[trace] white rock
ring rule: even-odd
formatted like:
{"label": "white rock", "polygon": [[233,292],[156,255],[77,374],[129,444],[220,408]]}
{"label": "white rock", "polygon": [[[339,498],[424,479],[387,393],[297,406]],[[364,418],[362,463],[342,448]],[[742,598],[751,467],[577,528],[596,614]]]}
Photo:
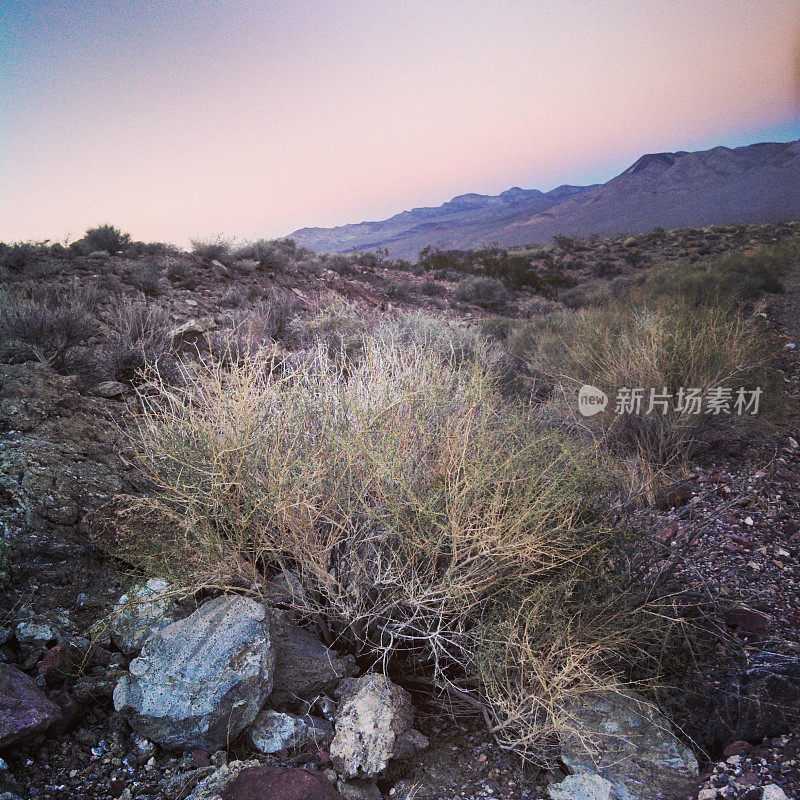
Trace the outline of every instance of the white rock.
{"label": "white rock", "polygon": [[586,772],[568,776],[561,782],[548,786],[547,792],[551,800],[612,800],[612,784],[607,780],[598,774]]}
{"label": "white rock", "polygon": [[333,764],[339,773],[348,777],[371,777],[383,771],[391,758],[402,758],[428,746],[427,738],[413,728],[413,708],[408,693],[383,675],[372,673],[357,679],[345,679],[340,685],[341,700],[335,719],[335,735],[329,751]]}
{"label": "white rock", "polygon": [[169,594],[171,588],[165,579],[153,578],[128,593],[122,595],[112,611],[109,627],[109,631],[113,642],[124,653],[131,655],[138,653],[149,636],[174,622],[177,617],[175,600]]}
{"label": "white rock", "polygon": [[326,721],[308,715],[301,717],[272,710],[265,710],[260,713],[247,732],[247,737],[252,746],[258,751],[265,754],[272,754],[284,749],[299,748],[314,741],[321,746],[328,745],[333,735],[333,725]]}
{"label": "white rock", "polygon": [[248,598],[231,594],[208,601],[189,617],[175,622],[150,636],[143,648],[141,656],[130,662],[130,673],[120,679],[114,691],[114,708],[125,716],[134,730],[167,748],[199,747],[213,751],[228,744],[253,722],[271,691],[275,656],[271,638],[268,612],[264,606]]}

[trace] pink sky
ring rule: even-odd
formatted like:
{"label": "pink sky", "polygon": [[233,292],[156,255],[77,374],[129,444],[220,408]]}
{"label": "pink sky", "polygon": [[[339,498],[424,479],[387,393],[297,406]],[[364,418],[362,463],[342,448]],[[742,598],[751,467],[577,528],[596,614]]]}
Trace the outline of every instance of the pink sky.
{"label": "pink sky", "polygon": [[588,3],[575,0],[347,2],[180,2],[165,4],[138,2],[38,2],[4,2],[0,20],[6,33],[0,89],[0,240],[77,238],[87,226],[110,221],[140,239],[178,242],[219,233],[243,239],[284,235],[301,226],[338,224],[384,217],[415,205],[435,205],[468,190],[494,194],[515,185],[548,189],[560,183],[604,181],[645,152],[800,137],[797,72],[800,10],[796,0],[691,0]]}

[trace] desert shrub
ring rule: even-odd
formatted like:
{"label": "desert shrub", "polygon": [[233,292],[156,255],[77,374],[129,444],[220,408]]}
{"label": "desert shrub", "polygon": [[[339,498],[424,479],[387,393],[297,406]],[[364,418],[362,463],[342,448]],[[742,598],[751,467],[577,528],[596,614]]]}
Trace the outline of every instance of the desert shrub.
{"label": "desert shrub", "polygon": [[494,278],[479,276],[472,276],[460,282],[454,292],[455,299],[461,302],[468,302],[499,313],[504,310],[509,300],[509,295],[508,291],[502,282]]}
{"label": "desert shrub", "polygon": [[0,268],[7,270],[12,273],[21,273],[27,268],[37,264],[49,252],[46,243],[20,242],[9,244],[0,242]]}
{"label": "desert shrub", "polygon": [[305,248],[299,247],[294,240],[285,238],[272,240],[261,239],[242,246],[234,251],[233,256],[235,260],[247,260],[256,261],[261,269],[277,272],[283,272],[289,270],[295,262],[313,262],[315,258],[313,253]]}
{"label": "desert shrub", "polygon": [[727,253],[710,261],[664,265],[648,274],[641,296],[649,300],[664,298],[680,298],[695,306],[729,303],[742,304],[753,300],[766,293],[779,293],[784,290],[781,277],[800,257],[800,239],[788,239],[774,245],[738,252]]}
{"label": "desert shrub", "polygon": [[[541,430],[528,408],[505,403],[482,368],[455,369],[419,345],[367,338],[361,346],[365,357],[346,374],[330,362],[324,347],[294,372],[280,376],[255,359],[226,369],[214,364],[197,365],[184,388],[177,391],[156,381],[142,388],[138,441],[141,462],[156,491],[142,502],[148,512],[169,521],[170,538],[142,535],[123,555],[189,589],[226,586],[261,592],[273,575],[293,574],[304,590],[293,597],[295,608],[315,623],[328,641],[407,676],[425,678],[486,709],[510,745],[521,710],[534,701],[540,708],[525,734],[528,751],[537,751],[568,698],[609,684],[615,676],[604,672],[620,642],[585,629],[572,593],[585,605],[587,591],[576,591],[604,560],[606,535],[593,510],[598,470],[592,455],[558,434]],[[524,653],[509,636],[508,663],[488,668],[508,620],[506,606],[513,597],[524,599],[526,625],[512,625],[513,636],[539,640]],[[537,694],[518,697],[499,678],[540,666]],[[542,603],[563,610],[561,628],[546,627],[560,618],[546,615]],[[549,661],[540,651],[549,644]]]}
{"label": "desert shrub", "polygon": [[129,272],[121,278],[124,282],[140,291],[145,295],[149,297],[158,297],[163,293],[164,289],[162,282],[162,269],[158,261],[148,261],[150,262],[137,264],[131,268]]}
{"label": "desert shrub", "polygon": [[343,276],[355,274],[357,272],[354,267],[352,260],[343,254],[334,253],[330,254],[325,254],[321,257],[323,266]]}
{"label": "desert shrub", "polygon": [[441,359],[446,366],[457,369],[469,364],[478,364],[489,371],[499,355],[499,351],[494,350],[478,329],[465,323],[433,316],[418,311],[381,317],[371,329],[371,338],[388,348],[419,350]]}
{"label": "desert shrub", "polygon": [[169,333],[172,326],[168,312],[157,305],[125,300],[113,308],[104,350],[107,369],[116,380],[132,382],[140,380],[149,371],[156,370],[165,382],[174,383],[180,378]]}
{"label": "desert shrub", "polygon": [[193,272],[191,267],[185,260],[177,258],[173,258],[168,260],[166,267],[166,276],[172,283],[185,284],[194,278]]}
{"label": "desert shrub", "polygon": [[105,251],[112,255],[117,255],[128,246],[130,239],[130,235],[109,224],[103,224],[93,228],[87,229],[83,238],[78,244],[82,245],[82,249],[86,252],[99,251]]}
{"label": "desert shrub", "polygon": [[[698,309],[684,302],[675,301],[649,305],[621,302],[572,314],[566,313],[519,327],[508,347],[524,360],[530,375],[547,389],[564,389],[571,395],[585,383],[603,390],[611,399],[609,410],[599,417],[606,445],[615,453],[634,457],[635,481],[643,491],[661,470],[680,468],[693,454],[719,418],[705,413],[680,413],[670,402],[665,414],[662,406],[656,406],[655,413],[645,414],[650,390],[678,397],[681,388],[709,389],[722,386],[734,393],[741,387],[765,386],[766,368],[771,351],[765,332],[754,319],[741,317],[727,306],[705,306]],[[616,391],[625,388],[645,390],[641,413],[613,414]],[[727,414],[724,421],[728,427],[744,420]]]}
{"label": "desert shrub", "polygon": [[573,252],[585,250],[587,249],[584,241],[578,238],[559,234],[552,237],[554,246],[563,251]]}
{"label": "desert shrub", "polygon": [[39,360],[52,366],[56,371],[69,374],[78,366],[76,349],[85,344],[98,330],[91,310],[94,298],[90,293],[71,287],[59,287],[26,294],[6,294],[0,298],[0,337],[4,359],[11,361]]}
{"label": "desert shrub", "polygon": [[640,249],[635,247],[627,250],[624,255],[624,259],[626,263],[635,268],[642,264],[644,260],[644,255]]}
{"label": "desert shrub", "polygon": [[434,280],[429,279],[423,282],[420,286],[420,292],[424,295],[430,297],[442,297],[447,294],[447,290]]}
{"label": "desert shrub", "polygon": [[182,251],[176,246],[170,243],[158,242],[151,242],[133,241],[125,249],[124,254],[130,256],[180,257]]}
{"label": "desert shrub", "polygon": [[406,302],[410,300],[411,296],[411,288],[409,284],[405,282],[387,281],[382,286],[382,292],[387,299],[398,302]]}
{"label": "desert shrub", "polygon": [[231,254],[231,241],[219,235],[205,239],[191,239],[191,250],[193,255],[207,262],[226,259]]}
{"label": "desert shrub", "polygon": [[262,306],[248,311],[238,311],[231,315],[230,324],[212,332],[207,335],[208,352],[213,363],[226,367],[250,361],[260,355],[266,358],[265,353],[269,352],[277,356],[276,342],[280,332],[284,334],[288,326],[288,320],[285,315],[287,308],[278,301],[266,303]]}
{"label": "desert shrub", "polygon": [[290,323],[290,334],[294,342],[307,348],[321,343],[331,359],[338,362],[355,359],[360,356],[365,335],[370,327],[370,320],[358,306],[335,297],[316,313],[307,318],[297,318]]}

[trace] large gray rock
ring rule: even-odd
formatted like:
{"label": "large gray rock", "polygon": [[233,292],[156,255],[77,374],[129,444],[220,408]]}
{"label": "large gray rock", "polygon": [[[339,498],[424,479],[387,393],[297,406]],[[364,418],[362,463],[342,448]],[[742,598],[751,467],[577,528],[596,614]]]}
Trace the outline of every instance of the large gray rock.
{"label": "large gray rock", "polygon": [[274,621],[273,636],[276,652],[273,692],[269,705],[277,706],[295,698],[310,699],[319,694],[335,688],[341,679],[357,674],[357,667],[352,656],[342,657],[326,646],[316,637],[293,622],[288,615],[277,614]]}
{"label": "large gray rock", "polygon": [[109,624],[111,639],[118,648],[127,655],[133,655],[138,653],[149,636],[173,623],[177,617],[176,603],[170,595],[170,586],[164,579],[154,578],[121,596],[112,612]]}
{"label": "large gray rock", "polygon": [[315,743],[320,747],[325,747],[329,744],[334,732],[333,726],[330,722],[309,715],[299,716],[283,713],[268,709],[261,712],[247,731],[247,737],[252,746],[258,751],[265,754],[277,753],[281,750],[301,747]]}
{"label": "large gray rock", "polygon": [[385,769],[390,759],[406,757],[428,746],[427,738],[413,728],[413,707],[408,693],[381,674],[368,674],[356,679],[345,679],[340,686],[340,702],[335,721],[335,735],[330,748],[331,759],[337,772],[348,777],[372,777]]}
{"label": "large gray rock", "polygon": [[674,734],[668,721],[657,709],[633,693],[626,694],[605,692],[581,698],[569,708],[575,733],[563,739],[561,759],[572,774],[597,773],[612,784],[612,800],[669,800],[689,796],[696,787],[699,772],[697,760],[691,750],[680,742]]}
{"label": "large gray rock", "polygon": [[130,673],[121,678],[114,691],[114,707],[126,717],[134,730],[168,748],[199,747],[212,751],[224,746],[239,735],[254,720],[271,691],[275,655],[271,638],[268,612],[264,606],[248,598],[232,595],[208,601],[189,617],[173,623],[152,635],[145,644],[141,656],[130,663]]}

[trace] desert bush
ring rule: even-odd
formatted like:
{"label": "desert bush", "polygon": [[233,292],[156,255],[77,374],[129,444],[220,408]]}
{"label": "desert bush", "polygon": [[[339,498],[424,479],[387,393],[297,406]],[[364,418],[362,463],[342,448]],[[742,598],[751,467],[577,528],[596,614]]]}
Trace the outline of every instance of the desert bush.
{"label": "desert bush", "polygon": [[499,350],[494,350],[478,329],[465,323],[433,316],[419,311],[414,311],[392,316],[382,316],[370,330],[371,339],[388,348],[419,350],[439,359],[448,367],[457,369],[475,363],[488,370],[499,356]]}
{"label": "desert bush", "polygon": [[341,362],[358,358],[362,352],[364,337],[371,326],[371,321],[361,308],[335,296],[318,311],[308,318],[297,318],[290,323],[290,335],[293,341],[304,347],[310,347],[321,343],[332,360]]}
{"label": "desert bush", "polygon": [[191,249],[193,255],[207,262],[226,259],[231,254],[231,241],[219,235],[205,239],[191,239]]}
{"label": "desert bush", "polygon": [[27,268],[37,264],[49,251],[46,243],[20,242],[9,244],[0,242],[0,268],[7,270],[12,273],[21,273]]}
{"label": "desert bush", "polygon": [[[601,669],[612,661],[609,641],[582,631],[579,609],[569,604],[583,570],[593,573],[603,561],[606,534],[594,515],[598,469],[592,455],[558,434],[542,430],[526,407],[505,402],[493,387],[491,376],[477,364],[458,370],[424,348],[405,341],[365,338],[363,359],[345,375],[328,358],[324,346],[295,371],[280,376],[255,359],[226,369],[214,364],[197,365],[184,388],[176,390],[157,381],[142,387],[138,437],[140,460],[156,491],[142,502],[149,513],[170,520],[171,539],[143,535],[124,556],[189,588],[229,586],[261,592],[273,576],[293,574],[304,589],[293,598],[296,609],[316,624],[326,640],[410,676],[424,676],[487,709],[509,741],[522,703],[536,702],[550,720],[566,699],[612,680]],[[542,602],[562,608],[572,624],[555,635],[543,627],[536,635],[570,644],[568,657],[579,665],[565,679],[565,668],[542,671],[535,699],[515,697],[487,667],[486,659],[506,618],[504,602],[513,595],[538,610],[516,636],[533,638],[533,624],[543,618]],[[540,714],[525,738],[532,751],[549,727]],[[534,663],[531,653],[507,663],[507,676]]]}
{"label": "desert bush", "polygon": [[353,261],[345,255],[336,253],[332,253],[321,256],[323,266],[343,276],[351,275],[357,272],[354,267]]}
{"label": "desert bush", "polygon": [[502,282],[494,278],[479,276],[472,276],[460,282],[454,292],[455,299],[461,302],[468,302],[499,313],[504,310],[509,300],[509,295],[508,291]]}
{"label": "desert bush", "polygon": [[67,374],[77,368],[76,349],[87,342],[98,330],[91,310],[94,298],[90,293],[73,287],[58,287],[25,294],[5,294],[0,297],[0,340],[5,360],[20,361],[35,359],[48,364],[57,371]]}
{"label": "desert bush", "polygon": [[146,263],[140,263],[133,266],[127,274],[123,275],[122,280],[129,285],[137,289],[148,297],[158,297],[163,293],[164,289],[162,282],[162,268],[158,261],[153,260]]}
{"label": "desert bush", "polygon": [[447,290],[434,280],[428,279],[421,284],[420,291],[423,295],[430,297],[442,297],[447,294]]}
{"label": "desert bush", "polygon": [[141,380],[149,370],[156,370],[165,382],[173,383],[179,380],[179,370],[174,355],[169,332],[172,326],[168,312],[159,306],[135,301],[125,300],[114,307],[104,348],[106,365],[109,372],[116,380],[132,382]]}
{"label": "desert bush", "polygon": [[739,304],[750,302],[766,293],[781,293],[784,289],[780,277],[800,259],[800,239],[786,239],[774,245],[738,252],[730,252],[709,261],[664,265],[652,271],[648,276],[640,295],[648,300],[663,298],[680,298],[695,306],[730,303]]}
{"label": "desert bush", "polygon": [[289,270],[294,262],[314,262],[314,254],[305,248],[299,247],[294,240],[285,238],[272,240],[261,239],[242,246],[236,249],[233,254],[233,258],[237,260],[249,260],[256,261],[261,269],[277,272],[283,272]]}
{"label": "desert bush", "polygon": [[213,359],[222,363],[239,362],[252,357],[260,351],[265,349],[274,350],[277,342],[289,343],[294,341],[292,323],[301,311],[299,303],[289,295],[276,295],[252,309],[235,311],[231,316],[230,324],[222,329],[211,333],[208,337],[210,352]]}
{"label": "desert bush", "polygon": [[[705,413],[679,413],[671,403],[665,414],[661,405],[652,414],[646,414],[647,399],[643,400],[641,413],[613,414],[613,401],[619,388],[635,388],[678,396],[681,387],[705,391],[719,386],[735,392],[740,387],[764,386],[771,349],[765,332],[755,319],[742,317],[726,306],[694,307],[680,300],[649,305],[621,302],[572,314],[566,313],[519,328],[508,347],[523,359],[530,374],[548,389],[561,388],[573,393],[584,383],[600,388],[611,398],[611,408],[597,419],[602,423],[606,445],[615,453],[635,457],[631,463],[640,472],[633,476],[643,491],[659,471],[680,468],[693,455],[719,418]],[[725,414],[725,425],[729,427],[744,420]]]}
{"label": "desert bush", "polygon": [[129,245],[130,235],[109,224],[103,224],[86,230],[84,238],[77,243],[85,252],[100,251],[105,251],[112,255],[117,255]]}

